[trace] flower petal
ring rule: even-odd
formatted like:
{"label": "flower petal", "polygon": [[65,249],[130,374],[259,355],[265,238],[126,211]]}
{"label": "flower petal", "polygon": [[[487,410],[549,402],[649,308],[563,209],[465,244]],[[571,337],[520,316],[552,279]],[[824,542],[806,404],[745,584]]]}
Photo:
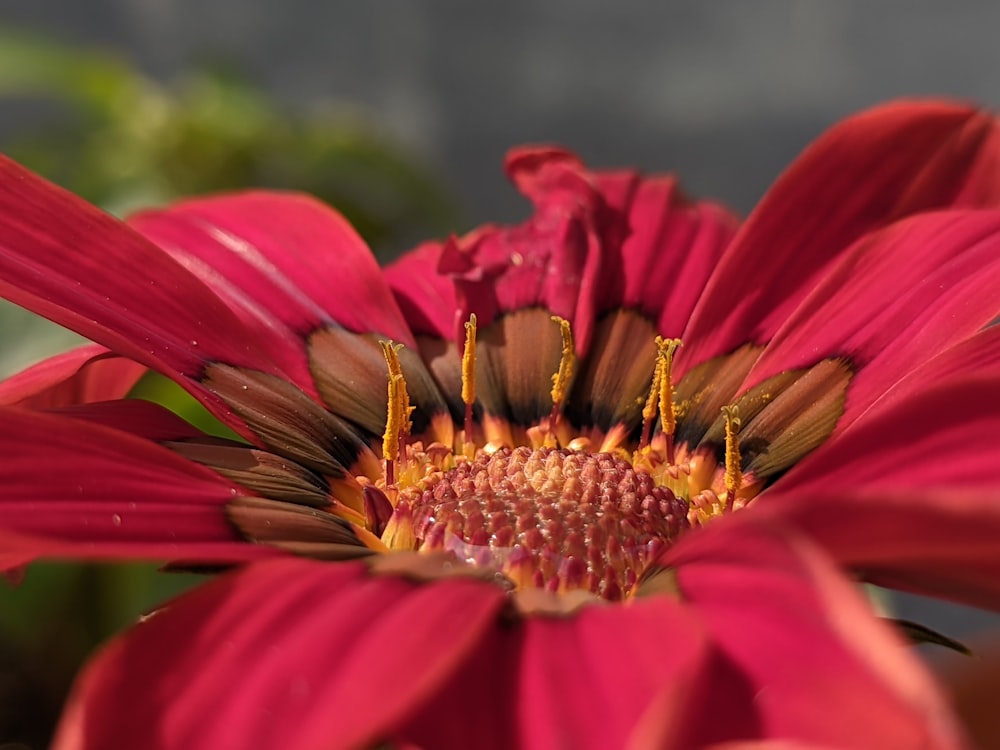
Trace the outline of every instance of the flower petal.
{"label": "flower petal", "polygon": [[185,264],[199,261],[214,272],[205,276],[234,307],[241,307],[245,313],[276,320],[301,337],[332,321],[354,332],[374,332],[412,346],[412,336],[368,247],[343,216],[316,199],[302,194],[249,192],[180,202],[162,210],[141,212],[129,218],[129,224]]}
{"label": "flower petal", "polygon": [[464,405],[461,399],[462,382],[461,363],[456,335],[457,326],[464,323],[459,317],[454,284],[448,276],[438,273],[438,266],[444,246],[443,242],[429,241],[404,254],[384,268],[384,275],[407,322],[414,334],[418,353],[433,376],[457,423],[461,423],[464,416]]}
{"label": "flower petal", "polygon": [[[138,436],[78,417],[2,408],[4,430],[0,435],[0,450],[6,458],[0,465],[0,528],[6,537],[5,552],[29,558],[44,556],[106,558],[183,559],[187,561],[237,561],[272,554],[273,550],[246,544],[226,520],[223,507],[244,491],[220,476]],[[176,435],[169,425],[181,421],[167,414],[161,423],[147,410],[143,418],[123,414],[108,416],[108,420],[122,419],[151,433]]]}
{"label": "flower petal", "polygon": [[0,159],[0,291],[5,297],[111,348],[172,376],[197,377],[207,358],[244,366],[256,366],[300,381],[308,378],[290,355],[288,342],[261,329],[252,330],[227,307],[210,288],[171,257],[115,219],[5,158]]}
{"label": "flower petal", "polygon": [[1000,329],[990,329],[938,356],[912,374],[845,431],[802,461],[758,499],[758,512],[782,516],[804,529],[842,564],[881,584],[1000,609],[1000,562],[995,541],[1000,533],[1000,491],[997,487],[995,467],[1000,455],[1000,404],[996,397],[996,384],[1000,379]]}
{"label": "flower petal", "polygon": [[[625,230],[623,239],[617,240],[604,229],[603,241],[617,251],[607,269],[621,275],[620,288],[613,278],[604,278],[600,288],[599,313],[615,308],[638,310],[654,321],[659,334],[669,338],[680,336],[711,274],[738,227],[738,219],[720,206],[706,201],[694,201],[685,196],[676,177],[669,175],[654,175],[643,178],[634,173],[596,172],[594,178],[603,197],[611,210],[621,214]],[[630,190],[623,189],[627,183],[634,183]]]}
{"label": "flower petal", "polygon": [[417,335],[423,334],[451,341],[454,337],[457,322],[457,307],[454,285],[448,276],[438,273],[438,267],[444,246],[443,242],[431,241],[424,243],[402,255],[383,269],[384,276],[410,329]]}
{"label": "flower petal", "polygon": [[85,345],[42,361],[0,382],[0,405],[13,405],[44,409],[108,400],[124,397],[146,371],[145,367],[131,360],[121,357],[98,345]]}
{"label": "flower petal", "polygon": [[1000,313],[1000,300],[994,292],[1000,283],[1000,213],[989,211],[950,211],[917,216],[863,239],[843,256],[777,332],[746,379],[745,388],[786,370],[811,365],[820,356],[845,356],[856,373],[848,389],[845,411],[836,429],[842,430],[898,380],[935,354],[974,333]]}
{"label": "flower petal", "polygon": [[679,603],[666,597],[658,597],[629,606],[585,607],[573,618],[534,617],[526,620],[517,693],[521,748],[565,747],[588,748],[624,747],[637,729],[646,712],[662,693],[681,702],[670,704],[654,719],[659,724],[682,730],[690,717],[683,715],[684,708],[695,711],[696,694],[709,652],[697,619]]}
{"label": "flower petal", "polygon": [[[379,435],[384,426],[385,365],[375,338],[388,338],[413,349],[417,344],[368,246],[340,214],[312,197],[295,194],[249,192],[181,202],[165,210],[141,212],[130,219],[132,225],[188,267],[203,269],[201,275],[244,318],[257,319],[286,339],[304,341],[312,379],[297,383],[306,393],[313,393],[313,382],[329,409]],[[429,418],[446,410],[440,395],[419,361],[412,357],[406,372],[408,388],[420,416]],[[304,349],[299,364],[307,364]],[[355,334],[373,334],[363,338]]]}
{"label": "flower petal", "polygon": [[662,558],[671,567],[681,599],[699,612],[716,645],[757,690],[752,699],[762,737],[802,740],[840,747],[954,747],[960,744],[943,697],[904,643],[874,617],[870,607],[816,546],[778,523],[763,522],[755,513],[742,513],[685,538]]}
{"label": "flower petal", "polygon": [[678,354],[678,374],[698,363],[733,350],[747,342],[766,343],[841,251],[865,234],[911,214],[951,206],[995,206],[1000,198],[1000,142],[994,117],[967,107],[939,102],[898,102],[878,107],[842,121],[818,139],[784,172],[743,226],[719,264],[684,333],[685,348]]}
{"label": "flower petal", "polygon": [[[472,655],[505,601],[502,588],[464,577],[423,585],[388,575],[373,576],[364,566],[350,563],[331,565],[296,558],[261,562],[221,578],[172,603],[109,646],[88,669],[75,690],[54,747],[65,749],[119,746],[224,750],[228,748],[279,747],[301,750],[370,746],[390,738],[396,728],[427,701],[463,660]],[[456,721],[471,730],[459,707],[448,706]]]}
{"label": "flower petal", "polygon": [[578,425],[595,425],[607,430],[622,424],[628,432],[641,422],[641,405],[648,391],[653,373],[656,335],[675,338],[681,334],[709,276],[737,228],[737,219],[715,203],[687,199],[674,176],[640,177],[636,172],[595,172],[593,177],[615,221],[607,218],[601,226],[601,238],[609,257],[597,294],[595,331],[569,400],[567,415]]}
{"label": "flower petal", "polygon": [[[454,280],[459,311],[458,327],[475,312],[482,328],[488,327],[504,313],[540,307],[573,323],[578,353],[587,351],[595,316],[594,301],[605,259],[598,230],[605,208],[597,189],[574,155],[554,147],[530,148],[511,150],[504,163],[510,179],[534,203],[535,213],[527,222],[515,227],[484,226],[445,244],[438,269]],[[456,340],[461,329],[456,327]]]}
{"label": "flower petal", "polygon": [[[794,495],[806,499],[817,492],[848,492],[860,487],[872,491],[962,488],[983,491],[996,487],[995,463],[1000,454],[1000,401],[995,397],[1000,367],[969,367],[969,369],[945,380],[924,383],[920,388],[908,387],[908,393],[876,405],[847,429],[800,462],[767,491],[768,502]],[[987,348],[995,350],[999,340],[996,334],[989,334],[956,352],[946,352],[944,363],[928,363],[928,372],[948,366],[948,358]],[[919,379],[925,373],[921,369],[910,377]]]}

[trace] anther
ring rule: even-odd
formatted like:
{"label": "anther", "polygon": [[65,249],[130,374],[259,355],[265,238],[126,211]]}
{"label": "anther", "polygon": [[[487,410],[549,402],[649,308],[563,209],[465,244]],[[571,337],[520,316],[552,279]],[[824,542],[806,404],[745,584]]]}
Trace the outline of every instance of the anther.
{"label": "anther", "polygon": [[725,417],[725,483],[726,495],[725,502],[730,502],[735,498],[735,494],[742,488],[743,480],[741,465],[741,457],[739,447],[738,434],[741,423],[738,406],[734,405],[721,407]]}
{"label": "anther", "polygon": [[465,405],[464,426],[464,452],[470,459],[476,450],[472,440],[473,408],[476,397],[475,363],[476,352],[477,316],[473,312],[465,325],[466,332],[462,358],[462,399]]}
{"label": "anther", "polygon": [[667,339],[657,336],[655,341],[657,348],[657,357],[660,367],[658,410],[661,424],[661,429],[666,439],[666,458],[668,463],[672,465],[674,458],[674,436],[676,425],[676,410],[672,382],[672,364],[675,351],[682,344],[680,339]]}
{"label": "anther", "polygon": [[649,392],[642,411],[643,427],[639,445],[640,450],[648,447],[652,434],[652,428],[655,417],[660,416],[661,428],[666,440],[666,458],[668,463],[673,463],[673,438],[676,426],[676,410],[672,382],[672,363],[675,350],[681,345],[681,339],[666,339],[657,335],[655,342],[657,349],[653,376]]}
{"label": "anther", "polygon": [[385,474],[387,487],[395,483],[394,462],[399,458],[403,442],[410,432],[411,427],[410,416],[411,410],[406,385],[397,354],[403,347],[390,341],[380,341],[388,370],[386,427],[383,436],[383,457],[385,461]]}
{"label": "anther", "polygon": [[571,326],[568,320],[557,316],[551,316],[551,320],[559,324],[562,340],[562,346],[560,363],[557,371],[552,377],[552,384],[551,395],[553,406],[548,421],[544,443],[545,447],[554,448],[557,444],[555,431],[563,404],[566,398],[574,373],[576,362],[575,346]]}
{"label": "anther", "polygon": [[657,413],[659,394],[661,389],[660,382],[662,378],[662,363],[658,355],[654,366],[654,370],[650,389],[642,412],[643,422],[643,427],[638,449],[642,450],[648,447],[651,435],[653,422]]}

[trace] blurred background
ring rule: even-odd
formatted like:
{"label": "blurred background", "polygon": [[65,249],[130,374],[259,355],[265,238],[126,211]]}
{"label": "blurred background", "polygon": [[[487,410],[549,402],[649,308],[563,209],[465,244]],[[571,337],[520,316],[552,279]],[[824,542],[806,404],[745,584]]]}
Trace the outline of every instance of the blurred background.
{"label": "blurred background", "polygon": [[[827,126],[855,110],[898,96],[939,95],[1000,105],[1000,5],[984,0],[953,5],[927,1],[820,0],[604,3],[593,0],[511,1],[498,4],[384,0],[362,3],[286,0],[280,4],[246,0],[43,0],[0,4],[0,147],[34,169],[116,213],[181,195],[252,185],[297,188],[315,193],[344,211],[384,259],[422,238],[460,231],[484,221],[517,220],[526,208],[499,172],[503,153],[511,144],[554,140],[576,149],[591,166],[638,166],[647,171],[678,171],[692,193],[719,198],[744,215],[797,152]],[[44,747],[69,679],[80,660],[98,641],[192,581],[144,567],[33,565],[21,586],[0,583],[0,748]],[[11,307],[0,308],[0,376],[71,344],[76,338]],[[898,596],[890,603],[897,614],[974,643],[1000,621],[994,615]],[[946,675],[983,665],[937,649],[927,659]]]}

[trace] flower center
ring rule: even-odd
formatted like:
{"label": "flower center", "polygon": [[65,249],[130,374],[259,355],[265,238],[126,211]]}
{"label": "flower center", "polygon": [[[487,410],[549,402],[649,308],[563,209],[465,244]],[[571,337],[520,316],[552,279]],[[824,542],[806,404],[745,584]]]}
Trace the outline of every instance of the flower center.
{"label": "flower center", "polygon": [[575,452],[567,449],[523,447],[499,450],[489,455],[483,452],[449,470],[436,472],[399,492],[395,513],[382,539],[391,539],[390,546],[432,551],[447,550],[471,564],[496,568],[521,588],[534,587],[560,592],[582,589],[613,601],[628,595],[642,570],[686,527],[687,504],[625,460],[607,453]]}
{"label": "flower center", "polygon": [[[476,320],[474,315],[466,325],[462,397],[466,405],[465,428],[454,450],[440,444],[407,443],[409,404],[394,344],[382,343],[389,373],[387,423],[383,444],[385,470],[376,492],[384,508],[393,507],[381,532],[381,541],[392,550],[447,551],[469,564],[495,569],[508,577],[519,588],[539,588],[555,592],[584,591],[615,601],[629,595],[643,571],[689,524],[691,507],[686,499],[690,467],[681,472],[673,459],[673,417],[670,360],[678,342],[657,339],[659,355],[644,415],[646,421],[639,446],[634,452],[623,447],[624,434],[606,440],[596,452],[587,438],[568,439],[559,420],[576,364],[573,338],[568,321],[554,317],[562,336],[562,359],[552,379],[552,411],[546,419],[527,430],[529,444],[518,447],[489,443],[479,448],[467,437],[474,434],[472,418],[475,387]],[[650,424],[659,414],[663,430],[651,439]]]}

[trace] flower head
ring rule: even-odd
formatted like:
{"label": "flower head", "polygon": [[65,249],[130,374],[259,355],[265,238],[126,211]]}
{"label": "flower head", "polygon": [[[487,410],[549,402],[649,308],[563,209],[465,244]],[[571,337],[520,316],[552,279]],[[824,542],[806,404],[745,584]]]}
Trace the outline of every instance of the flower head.
{"label": "flower head", "polygon": [[[10,565],[40,554],[140,555],[214,564],[293,554],[343,562],[338,567],[285,558],[260,561],[170,606],[105,653],[84,680],[63,731],[64,747],[100,745],[112,725],[111,707],[135,692],[122,664],[138,658],[167,693],[197,676],[197,687],[160,720],[162,745],[244,746],[261,725],[231,732],[236,717],[273,705],[300,747],[392,741],[438,744],[472,726],[488,727],[498,745],[690,743],[769,736],[840,743],[851,737],[844,724],[818,721],[807,705],[835,701],[861,716],[876,706],[892,717],[874,730],[884,743],[954,740],[932,690],[903,655],[877,664],[857,644],[897,654],[895,642],[868,615],[815,542],[870,579],[918,588],[930,566],[907,552],[958,510],[938,498],[955,483],[940,463],[957,452],[948,428],[982,429],[959,486],[972,498],[996,486],[979,464],[996,453],[1000,411],[988,394],[1000,339],[980,329],[1000,312],[1000,212],[1000,144],[994,118],[957,105],[895,104],[851,118],[825,135],[791,166],[742,227],[720,206],[686,198],[673,178],[588,170],[572,153],[553,147],[515,149],[506,160],[509,177],[535,206],[530,220],[423,245],[382,272],[352,229],[333,211],[301,195],[251,193],[188,201],[118,223],[7,161],[0,184],[0,292],[126,356],[120,372],[93,348],[28,371],[2,386],[16,465],[0,470],[0,531]],[[122,393],[135,374],[131,359],[173,377],[250,444],[209,437],[155,406],[140,401],[96,401],[72,385],[110,366]],[[856,518],[892,505],[920,509],[906,536],[869,522],[853,542],[845,537]],[[270,643],[276,646],[210,717],[198,709]],[[899,459],[899,443],[922,424],[921,454],[938,463],[919,470]],[[178,629],[201,634],[180,663],[166,664],[162,647]],[[958,566],[945,574],[991,605],[996,586]],[[824,685],[788,678],[788,666],[809,653]],[[382,672],[362,678],[361,666],[399,669],[405,680],[380,695]],[[232,647],[206,675],[196,671],[220,637]],[[725,706],[726,721],[705,726],[699,700]],[[938,565],[962,558],[948,539],[936,538]],[[150,715],[139,708],[129,732],[139,737]],[[781,716],[780,704],[805,695],[793,716]],[[38,468],[53,464],[65,469],[38,482]],[[588,717],[588,688],[603,699]],[[594,686],[627,683],[620,695]],[[449,703],[463,716],[444,719]]]}

